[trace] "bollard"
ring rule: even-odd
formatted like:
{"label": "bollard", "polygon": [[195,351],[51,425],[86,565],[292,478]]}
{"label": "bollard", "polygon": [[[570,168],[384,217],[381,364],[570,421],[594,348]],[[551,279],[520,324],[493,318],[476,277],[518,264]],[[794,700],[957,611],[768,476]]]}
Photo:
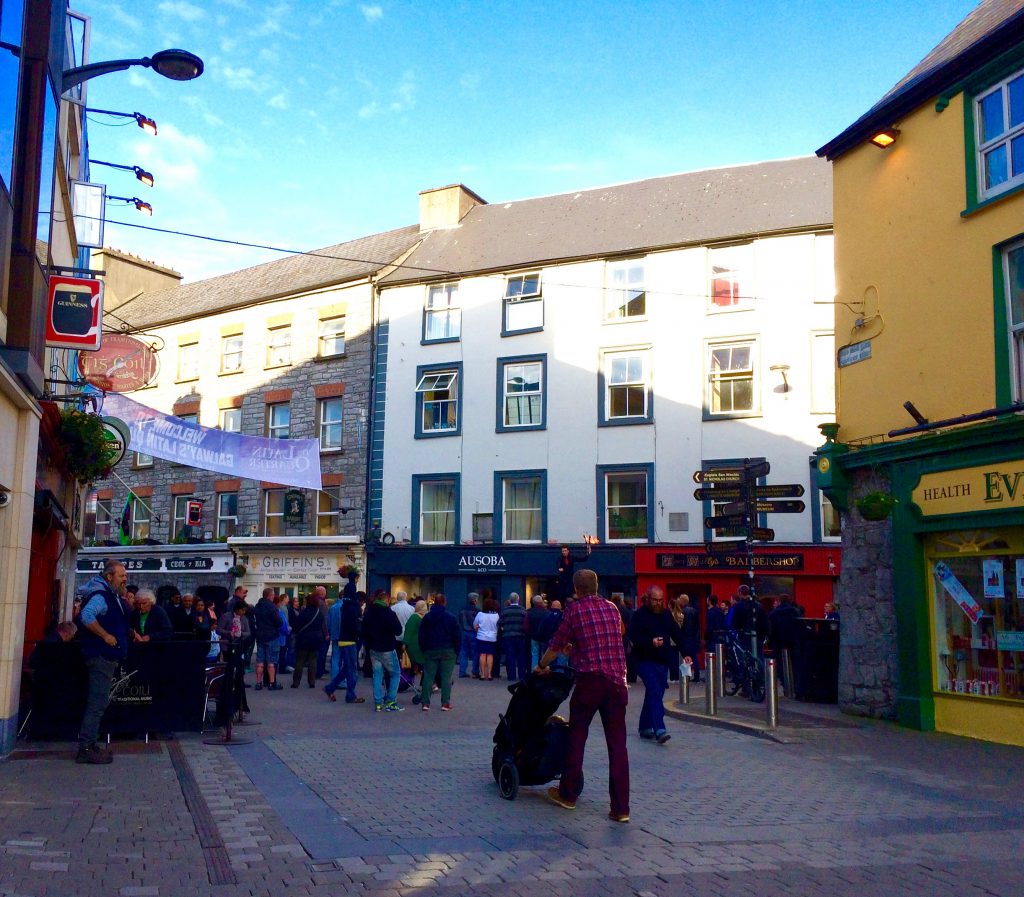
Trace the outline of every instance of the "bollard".
{"label": "bollard", "polygon": [[768,728],[773,729],[778,727],[778,701],[776,661],[772,658],[766,660],[765,667],[766,723]]}
{"label": "bollard", "polygon": [[790,699],[794,699],[795,695],[793,685],[793,671],[792,656],[789,648],[782,648],[782,664],[783,692],[786,697]]}
{"label": "bollard", "polygon": [[718,643],[715,647],[716,672],[715,677],[712,681],[715,683],[715,689],[718,697],[723,698],[725,693],[724,690],[724,673],[725,667],[724,644]]}
{"label": "bollard", "polygon": [[718,709],[717,692],[715,685],[716,680],[715,677],[717,666],[715,654],[709,653],[707,659],[708,667],[706,671],[705,700],[705,711],[707,716],[717,716]]}
{"label": "bollard", "polygon": [[679,704],[687,706],[690,702],[690,683],[692,672],[692,665],[684,661],[680,666],[679,689]]}

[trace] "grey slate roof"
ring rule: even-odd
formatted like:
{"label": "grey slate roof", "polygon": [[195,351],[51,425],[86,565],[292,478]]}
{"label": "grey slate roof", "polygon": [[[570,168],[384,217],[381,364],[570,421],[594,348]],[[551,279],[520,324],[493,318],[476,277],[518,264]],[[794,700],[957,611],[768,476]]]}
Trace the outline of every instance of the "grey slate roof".
{"label": "grey slate roof", "polygon": [[419,226],[413,225],[315,250],[316,254],[296,255],[205,280],[182,284],[173,288],[145,293],[117,308],[116,316],[126,321],[134,328],[150,327],[198,317],[308,290],[364,278],[385,267],[405,252],[420,239]]}
{"label": "grey slate roof", "polygon": [[830,165],[811,156],[799,158],[685,173],[607,187],[517,201],[475,206],[457,227],[427,232],[407,261],[380,281],[386,285],[444,277],[436,272],[467,273],[533,267],[545,262],[637,253],[662,248],[832,225],[832,183]]}
{"label": "grey slate roof", "polygon": [[1024,0],[984,0],[929,53],[869,110],[855,122],[817,151],[817,155],[835,158],[867,139],[880,129],[891,126],[907,113],[934,99],[941,93],[1024,38]]}

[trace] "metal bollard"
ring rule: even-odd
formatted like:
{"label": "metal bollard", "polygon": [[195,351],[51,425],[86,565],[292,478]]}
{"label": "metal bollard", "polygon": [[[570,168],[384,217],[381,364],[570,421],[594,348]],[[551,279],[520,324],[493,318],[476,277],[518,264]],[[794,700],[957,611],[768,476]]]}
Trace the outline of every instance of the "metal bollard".
{"label": "metal bollard", "polygon": [[793,672],[792,655],[787,647],[782,650],[782,662],[783,692],[786,697],[790,699],[794,699],[795,695],[793,685]]}
{"label": "metal bollard", "polygon": [[772,658],[766,660],[765,667],[766,720],[767,727],[773,729],[778,727],[778,701],[776,661]]}
{"label": "metal bollard", "polygon": [[688,705],[690,702],[690,677],[688,676],[681,675],[679,681],[679,704],[684,705]]}
{"label": "metal bollard", "polygon": [[715,676],[717,667],[716,658],[714,654],[709,653],[707,659],[708,667],[706,671],[705,700],[705,711],[707,716],[717,716],[718,710],[718,698],[717,691],[714,684],[716,680]]}
{"label": "metal bollard", "polygon": [[725,667],[724,646],[721,642],[715,646],[715,657],[716,663],[714,679],[710,680],[714,682],[717,695],[720,699],[724,697],[724,671]]}

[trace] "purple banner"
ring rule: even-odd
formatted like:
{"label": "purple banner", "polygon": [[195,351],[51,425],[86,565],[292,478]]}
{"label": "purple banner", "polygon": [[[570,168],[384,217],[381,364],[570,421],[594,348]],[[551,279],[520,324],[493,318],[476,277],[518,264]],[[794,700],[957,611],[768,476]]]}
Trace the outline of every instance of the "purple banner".
{"label": "purple banner", "polygon": [[274,439],[250,436],[202,426],[161,412],[117,394],[108,394],[103,401],[102,413],[122,419],[128,426],[131,434],[130,449],[180,464],[230,475],[312,489],[321,490],[320,447],[318,439]]}

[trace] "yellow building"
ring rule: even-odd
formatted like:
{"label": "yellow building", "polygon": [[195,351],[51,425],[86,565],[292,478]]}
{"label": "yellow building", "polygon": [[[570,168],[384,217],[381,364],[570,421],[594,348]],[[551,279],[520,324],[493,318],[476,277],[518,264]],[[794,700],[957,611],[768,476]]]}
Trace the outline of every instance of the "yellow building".
{"label": "yellow building", "polygon": [[1024,745],[1024,420],[1024,153],[1024,0],[985,0],[868,113],[818,151],[833,163],[836,254],[837,429],[829,429],[817,462],[826,493],[843,510],[844,571],[839,590],[843,623],[839,702],[850,712],[895,717],[905,725]]}

